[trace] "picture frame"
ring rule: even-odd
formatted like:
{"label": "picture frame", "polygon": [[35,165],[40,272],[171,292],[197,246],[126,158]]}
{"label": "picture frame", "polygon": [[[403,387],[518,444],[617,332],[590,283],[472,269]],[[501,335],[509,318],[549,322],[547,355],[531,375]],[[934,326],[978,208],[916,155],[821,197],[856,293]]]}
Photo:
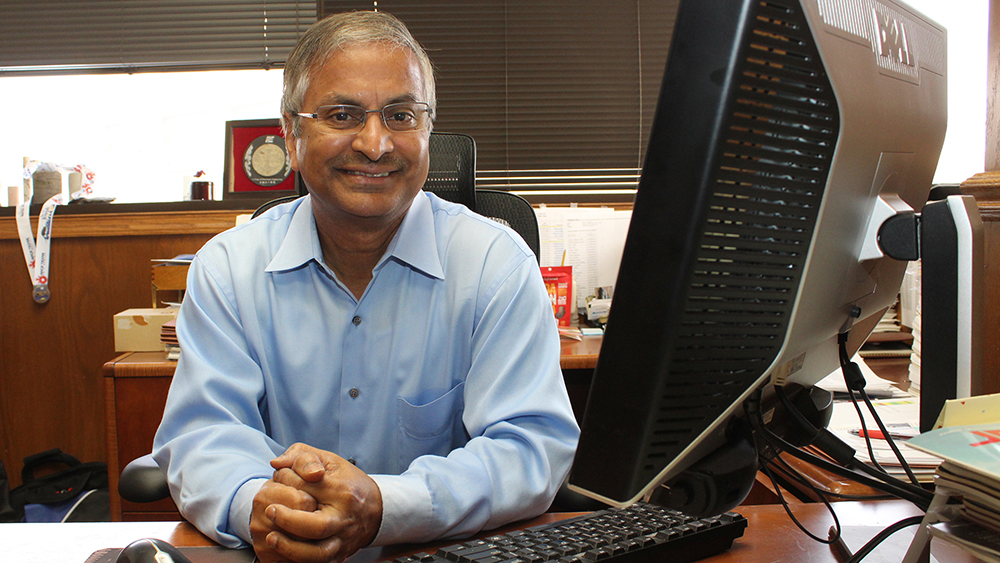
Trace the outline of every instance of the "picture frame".
{"label": "picture frame", "polygon": [[223,179],[223,199],[242,199],[267,200],[300,193],[298,173],[291,169],[288,153],[281,130],[279,118],[270,119],[226,121],[225,156]]}

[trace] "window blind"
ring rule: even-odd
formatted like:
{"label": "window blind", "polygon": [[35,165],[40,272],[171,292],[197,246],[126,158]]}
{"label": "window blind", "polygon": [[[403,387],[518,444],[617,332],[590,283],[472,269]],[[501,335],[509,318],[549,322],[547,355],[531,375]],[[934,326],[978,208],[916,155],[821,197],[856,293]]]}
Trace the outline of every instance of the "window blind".
{"label": "window blind", "polygon": [[[641,169],[679,0],[634,0],[609,2],[598,0],[380,0],[377,7],[400,17],[429,52],[438,76],[438,130],[469,134],[477,140],[479,186],[513,190],[528,196],[557,202],[563,194],[583,191],[602,201],[617,201],[610,193],[630,201]],[[280,67],[296,40],[317,17],[341,11],[373,9],[372,0],[199,1],[153,0],[88,1],[6,0],[0,7],[6,30],[0,37],[0,75],[266,68]],[[589,198],[569,195],[568,200],[585,201]]]}
{"label": "window blind", "polygon": [[0,6],[0,21],[4,21],[4,31],[0,36],[0,76],[11,75],[189,70],[254,69],[281,66],[300,35],[316,20],[316,1],[290,0],[230,0],[198,1],[167,0],[67,1],[37,0],[5,0]]}
{"label": "window blind", "polygon": [[[532,200],[632,200],[660,88],[678,1],[635,0],[610,2],[593,0],[379,0],[377,8],[401,18],[428,52],[436,68],[438,85],[438,117],[435,130],[468,134],[475,138],[478,150],[477,185],[516,191]],[[321,15],[352,9],[371,9],[372,3],[326,0],[320,5]],[[561,198],[569,190],[586,192],[594,197],[576,194]]]}

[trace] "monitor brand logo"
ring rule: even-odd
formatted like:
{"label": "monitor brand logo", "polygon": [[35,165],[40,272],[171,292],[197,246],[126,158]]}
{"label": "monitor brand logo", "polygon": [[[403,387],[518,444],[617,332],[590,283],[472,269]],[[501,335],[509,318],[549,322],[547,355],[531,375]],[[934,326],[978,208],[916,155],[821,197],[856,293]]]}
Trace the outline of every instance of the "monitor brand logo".
{"label": "monitor brand logo", "polygon": [[916,65],[910,40],[903,22],[889,14],[885,13],[883,8],[875,7],[873,13],[877,35],[877,51],[880,56],[890,58],[893,62],[912,67]]}

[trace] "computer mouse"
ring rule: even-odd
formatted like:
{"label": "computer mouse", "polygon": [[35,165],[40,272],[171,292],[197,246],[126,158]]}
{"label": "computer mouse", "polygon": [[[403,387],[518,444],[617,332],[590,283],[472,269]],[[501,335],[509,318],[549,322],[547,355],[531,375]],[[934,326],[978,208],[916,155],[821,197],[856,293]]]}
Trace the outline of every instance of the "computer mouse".
{"label": "computer mouse", "polygon": [[119,563],[191,563],[190,559],[185,556],[174,546],[163,540],[151,538],[147,538],[134,541],[123,549],[115,561]]}

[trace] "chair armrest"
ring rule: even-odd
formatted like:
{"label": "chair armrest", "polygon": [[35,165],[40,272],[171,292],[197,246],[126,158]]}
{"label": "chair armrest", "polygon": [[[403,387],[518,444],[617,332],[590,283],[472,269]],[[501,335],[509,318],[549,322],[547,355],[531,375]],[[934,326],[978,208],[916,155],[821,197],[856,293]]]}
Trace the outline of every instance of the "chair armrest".
{"label": "chair armrest", "polygon": [[118,491],[122,498],[131,502],[144,503],[157,501],[169,497],[169,488],[164,475],[149,453],[132,461],[123,470],[119,480]]}

